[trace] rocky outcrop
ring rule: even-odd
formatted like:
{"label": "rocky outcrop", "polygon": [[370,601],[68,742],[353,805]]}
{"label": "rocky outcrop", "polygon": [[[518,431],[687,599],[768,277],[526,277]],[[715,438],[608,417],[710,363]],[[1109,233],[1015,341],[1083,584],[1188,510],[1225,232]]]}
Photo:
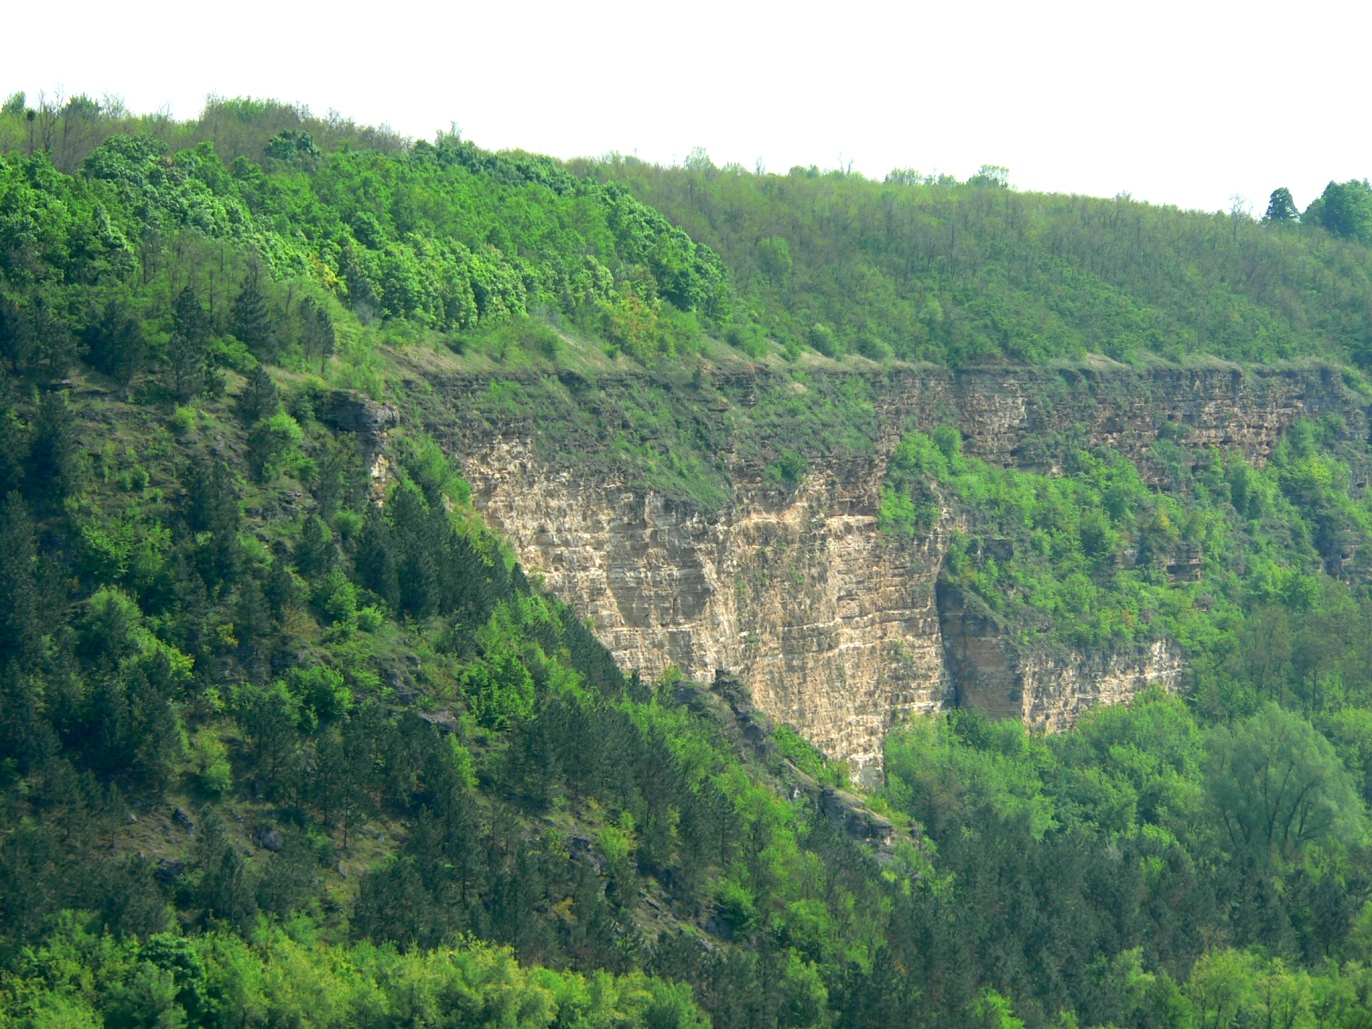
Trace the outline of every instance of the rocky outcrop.
{"label": "rocky outcrop", "polygon": [[1133,648],[1090,653],[1049,645],[1042,641],[1012,639],[978,600],[948,582],[939,582],[936,591],[946,666],[953,685],[953,701],[958,707],[975,708],[997,718],[1012,717],[1048,732],[1068,728],[1085,712],[1093,707],[1125,702],[1151,686],[1176,693],[1184,683],[1185,668],[1179,648],[1165,640]]}
{"label": "rocky outcrop", "polygon": [[384,451],[388,432],[400,424],[399,410],[393,405],[378,403],[354,391],[346,390],[330,390],[324,396],[319,415],[321,420],[338,430],[353,433],[359,440],[361,452],[371,480],[373,498],[379,502],[383,497],[389,474],[389,461]]}
{"label": "rocky outcrop", "polygon": [[670,703],[688,708],[699,717],[715,724],[737,752],[755,758],[778,774],[780,791],[794,799],[807,796],[836,831],[860,842],[872,845],[878,860],[886,861],[897,838],[897,829],[892,821],[869,808],[862,799],[843,789],[820,783],[782,756],[772,737],[775,726],[773,720],[755,706],[748,687],[719,669],[710,687],[686,681],[671,692]]}
{"label": "rocky outcrop", "polygon": [[933,586],[947,542],[940,534],[917,546],[897,545],[876,527],[881,469],[875,465],[850,481],[809,479],[781,506],[750,498],[715,514],[606,481],[584,481],[572,469],[554,470],[534,457],[523,441],[502,440],[466,464],[474,499],[489,523],[513,541],[521,558],[554,594],[572,603],[591,620],[599,637],[623,665],[651,677],[674,665],[690,680],[711,681],[717,669],[730,669],[749,684],[755,703],[774,718],[798,726],[825,754],[843,756],[860,768],[877,764],[881,736],[893,717],[906,711],[934,711],[950,701]]}
{"label": "rocky outcrop", "polygon": [[[999,463],[1052,471],[1068,446],[1107,445],[1133,456],[1148,471],[1152,445],[1163,437],[1239,452],[1261,462],[1296,418],[1328,414],[1343,417],[1349,432],[1366,434],[1366,418],[1335,370],[1131,369],[1103,364],[1062,369],[902,370],[883,373],[872,390],[876,437],[870,453],[813,454],[801,482],[788,489],[765,477],[757,459],[731,456],[732,497],[716,509],[664,496],[614,471],[595,470],[539,448],[532,426],[462,419],[463,400],[487,388],[477,376],[439,382],[435,395],[449,397],[449,407],[432,415],[434,432],[463,459],[477,505],[551,591],[579,608],[624,667],[653,677],[673,665],[688,678],[707,682],[722,668],[748,683],[758,708],[796,727],[823,751],[870,775],[879,765],[881,736],[895,718],[965,703],[1049,729],[1065,727],[1092,705],[1123,701],[1151,682],[1175,690],[1183,681],[1180,655],[1165,643],[1134,653],[1081,655],[1022,645],[966,613],[966,604],[937,590],[952,525],[947,519],[919,543],[895,542],[877,529],[885,460],[906,432],[951,422],[962,431],[967,451]],[[702,435],[726,433],[711,413],[747,403],[758,383],[736,375],[713,383],[723,401],[693,409]],[[577,388],[595,413],[615,409],[614,382]],[[1181,555],[1173,574],[1185,577],[1199,555]]]}

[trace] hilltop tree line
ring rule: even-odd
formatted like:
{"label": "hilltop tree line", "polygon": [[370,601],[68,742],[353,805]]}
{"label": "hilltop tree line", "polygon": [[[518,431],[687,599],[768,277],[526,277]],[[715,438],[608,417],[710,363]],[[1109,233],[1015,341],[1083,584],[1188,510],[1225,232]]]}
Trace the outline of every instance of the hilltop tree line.
{"label": "hilltop tree line", "polygon": [[740,313],[729,339],[756,351],[768,337],[794,354],[810,347],[837,358],[854,352],[878,361],[892,357],[951,365],[1006,359],[1034,362],[1099,353],[1130,362],[1151,353],[1176,360],[1202,354],[1252,361],[1310,357],[1365,364],[1369,358],[1367,233],[1362,227],[1371,192],[1365,182],[1332,183],[1298,220],[1289,193],[1274,192],[1268,218],[1257,222],[1242,212],[1208,214],[1142,204],[1122,195],[1112,199],[1018,192],[1009,188],[1006,169],[987,167],[966,182],[899,168],[879,183],[849,171],[798,167],[785,174],[756,174],[736,165],[716,168],[703,153],[679,167],[661,167],[619,155],[572,163],[578,172],[609,182],[620,182],[722,256],[732,272]]}

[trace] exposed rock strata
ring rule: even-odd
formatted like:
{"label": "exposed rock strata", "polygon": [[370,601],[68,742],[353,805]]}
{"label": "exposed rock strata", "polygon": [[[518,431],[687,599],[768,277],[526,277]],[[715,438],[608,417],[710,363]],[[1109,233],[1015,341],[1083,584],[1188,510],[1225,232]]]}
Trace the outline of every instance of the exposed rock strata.
{"label": "exposed rock strata", "polygon": [[1182,687],[1185,670],[1180,648],[1166,640],[1133,649],[1091,654],[1011,640],[977,602],[949,584],[940,581],[936,588],[945,659],[957,706],[979,709],[994,717],[1014,717],[1033,727],[1055,732],[1069,727],[1086,711],[1096,706],[1121,703],[1153,685],[1175,693]]}
{"label": "exposed rock strata", "polygon": [[[1010,369],[886,373],[874,393],[878,437],[871,455],[812,456],[803,482],[790,491],[765,480],[756,464],[734,463],[732,499],[715,512],[632,485],[625,479],[540,455],[526,427],[447,422],[434,428],[462,455],[477,505],[553,592],[579,607],[623,666],[654,676],[672,664],[690,678],[708,682],[723,667],[748,683],[758,706],[778,720],[794,724],[824,752],[870,770],[879,764],[881,735],[895,717],[966,702],[1049,729],[1063,728],[1094,704],[1123,701],[1151,682],[1177,689],[1183,671],[1178,651],[1164,643],[1136,654],[1056,655],[1017,647],[938,600],[936,585],[952,525],[942,524],[920,545],[896,544],[877,530],[884,462],[905,432],[950,422],[961,428],[968,451],[995,462],[1052,470],[1061,445],[1082,444],[1112,446],[1148,464],[1148,448],[1162,436],[1185,434],[1188,443],[1236,450],[1261,462],[1296,418],[1331,413],[1344,417],[1351,431],[1366,433],[1365,415],[1334,370],[1126,369],[1076,370]],[[449,399],[474,394],[485,380],[471,378],[438,384]],[[722,395],[746,395],[747,382],[719,381]]]}

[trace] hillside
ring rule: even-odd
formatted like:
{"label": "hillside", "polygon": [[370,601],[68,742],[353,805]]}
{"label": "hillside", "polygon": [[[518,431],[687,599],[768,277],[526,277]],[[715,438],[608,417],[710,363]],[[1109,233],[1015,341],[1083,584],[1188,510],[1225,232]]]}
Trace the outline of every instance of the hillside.
{"label": "hillside", "polygon": [[[946,182],[649,166],[488,153],[452,135],[422,144],[270,102],[214,100],[193,123],[133,117],[83,99],[33,112],[11,98],[0,125],[0,1026],[705,1026],[728,1027],[1364,1025],[1372,1016],[1372,682],[1368,652],[1368,387],[1362,371],[1368,249],[1320,207],[1297,226]],[[1127,674],[1132,654],[1166,653],[1169,675]]]}
{"label": "hillside", "polygon": [[1022,193],[1006,188],[1005,169],[990,169],[965,183],[896,169],[881,183],[839,171],[794,167],[789,173],[756,175],[736,166],[717,168],[702,154],[680,167],[664,168],[621,157],[573,163],[575,170],[603,182],[622,183],[723,258],[732,272],[741,310],[767,335],[791,349],[809,347],[837,356],[849,353],[960,365],[1001,358],[1031,363],[1096,354],[1130,362],[1151,353],[1177,361],[1203,353],[1246,362],[1311,356],[1361,364],[1368,360],[1370,279],[1364,243],[1372,242],[1372,192],[1365,183],[1332,183],[1296,225],[1294,209],[1275,211],[1274,221],[1155,207],[1128,199]]}

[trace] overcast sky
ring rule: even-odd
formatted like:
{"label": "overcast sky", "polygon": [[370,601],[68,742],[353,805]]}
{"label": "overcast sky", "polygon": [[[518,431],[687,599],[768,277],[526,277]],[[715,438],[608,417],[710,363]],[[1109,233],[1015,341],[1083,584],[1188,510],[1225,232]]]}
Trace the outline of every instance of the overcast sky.
{"label": "overcast sky", "polygon": [[1248,198],[1260,214],[1273,187],[1287,185],[1302,208],[1330,180],[1372,176],[1372,133],[1368,133],[1368,43],[1372,6],[1350,2],[1273,5],[1164,0],[1147,3],[1043,2],[847,3],[820,7],[738,0],[650,5],[602,1],[425,5],[406,0],[366,4],[242,0],[232,5],[78,2],[8,5],[0,91],[116,93],[136,112],[168,107],[178,118],[196,115],[206,95],[275,97],[428,138],[451,123],[484,148],[517,147],[567,157],[615,150],[668,164],[702,145],[718,165],[732,161],[780,172],[796,164],[847,165],[876,178],[896,166],[968,176],[982,163],[1004,164],[1017,188],[1133,197],[1188,207],[1227,210],[1234,193]]}

